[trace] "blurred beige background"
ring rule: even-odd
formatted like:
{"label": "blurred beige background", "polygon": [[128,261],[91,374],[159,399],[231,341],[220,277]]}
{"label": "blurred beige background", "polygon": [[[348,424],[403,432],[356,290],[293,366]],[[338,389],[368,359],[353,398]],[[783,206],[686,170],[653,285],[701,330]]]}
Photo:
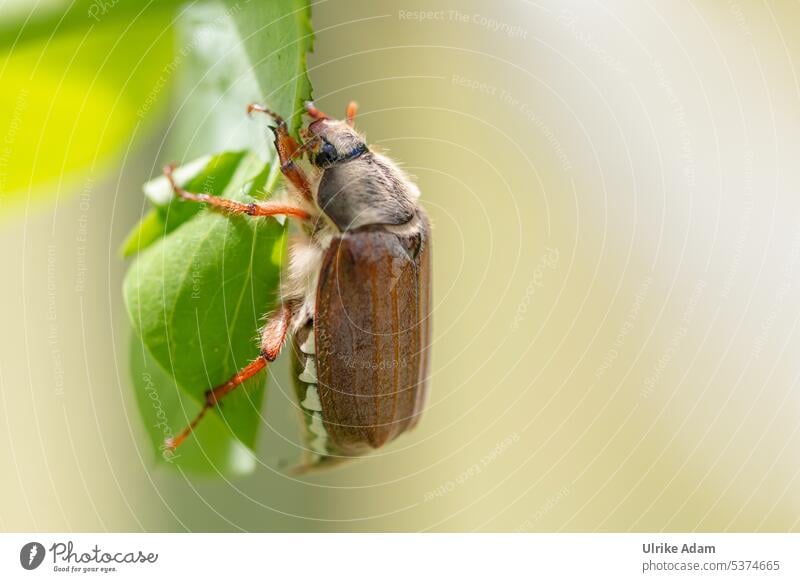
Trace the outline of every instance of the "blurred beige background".
{"label": "blurred beige background", "polygon": [[[800,83],[798,77],[800,6],[787,2],[509,2],[320,2],[312,13],[318,41],[309,69],[319,107],[338,113],[352,97],[361,103],[360,127],[416,175],[435,228],[435,307],[432,394],[420,427],[378,454],[332,472],[295,479],[277,470],[278,461],[297,455],[295,422],[285,361],[276,366],[269,389],[260,465],[253,476],[233,480],[198,478],[154,466],[127,376],[128,324],[119,287],[125,268],[115,251],[143,210],[139,186],[164,159],[153,159],[163,128],[133,142],[115,167],[99,167],[91,181],[56,185],[58,205],[27,203],[0,223],[5,278],[0,289],[0,476],[0,526],[5,530],[551,531],[800,530],[798,263],[800,256]],[[20,132],[36,110],[19,111]]]}

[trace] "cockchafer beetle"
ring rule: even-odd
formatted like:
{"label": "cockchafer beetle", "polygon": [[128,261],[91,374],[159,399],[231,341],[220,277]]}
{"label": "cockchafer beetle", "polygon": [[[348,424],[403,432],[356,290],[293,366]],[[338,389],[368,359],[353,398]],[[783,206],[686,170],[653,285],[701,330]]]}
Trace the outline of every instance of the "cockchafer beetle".
{"label": "cockchafer beetle", "polygon": [[[429,221],[418,201],[419,189],[391,159],[371,149],[354,127],[357,105],[351,101],[344,120],[331,119],[309,102],[305,108],[311,120],[298,142],[289,133],[283,117],[261,105],[249,104],[247,112],[263,112],[272,118],[275,145],[291,202],[244,203],[185,191],[173,180],[171,165],[164,169],[176,195],[185,200],[204,203],[225,212],[260,217],[283,215],[300,220],[301,234],[290,237],[290,261],[281,285],[279,307],[269,315],[262,330],[259,357],[222,384],[206,391],[205,403],[196,418],[167,445],[174,448],[182,443],[209,410],[217,405],[224,396],[276,359],[287,339],[291,338],[295,387],[306,430],[307,453],[304,468],[329,465],[380,447],[417,424],[425,402],[429,359],[431,304],[431,246]],[[306,153],[311,167],[308,173],[294,161]]]}

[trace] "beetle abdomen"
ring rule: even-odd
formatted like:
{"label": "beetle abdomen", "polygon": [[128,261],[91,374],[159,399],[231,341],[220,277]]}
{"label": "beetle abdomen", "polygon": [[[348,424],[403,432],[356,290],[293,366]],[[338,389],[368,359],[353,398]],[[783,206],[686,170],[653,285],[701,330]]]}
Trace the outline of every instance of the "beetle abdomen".
{"label": "beetle abdomen", "polygon": [[331,466],[358,452],[340,450],[330,438],[322,418],[322,408],[316,376],[316,357],[314,341],[313,320],[310,319],[296,331],[292,339],[292,355],[293,375],[297,401],[300,407],[306,450],[304,455],[305,463],[296,469],[301,470]]}
{"label": "beetle abdomen", "polygon": [[316,377],[325,428],[332,443],[345,454],[358,454],[368,447],[380,447],[415,424],[421,411],[427,383],[427,352],[429,337],[429,260],[427,219],[420,213],[419,228],[411,234],[397,234],[382,227],[369,227],[348,233],[334,240],[325,255],[318,285],[315,318]]}

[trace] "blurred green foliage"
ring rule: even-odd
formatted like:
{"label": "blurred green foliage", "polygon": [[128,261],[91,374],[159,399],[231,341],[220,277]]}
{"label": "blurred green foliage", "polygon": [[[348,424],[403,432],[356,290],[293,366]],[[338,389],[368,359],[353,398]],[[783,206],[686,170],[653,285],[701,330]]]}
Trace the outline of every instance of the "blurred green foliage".
{"label": "blurred green foliage", "polygon": [[[98,19],[89,16],[93,2],[4,3],[0,20],[0,49],[3,53],[0,80],[4,89],[0,94],[0,144],[0,211],[10,210],[26,200],[36,201],[76,189],[62,187],[100,168],[107,168],[128,143],[139,135],[161,113],[165,113],[169,95],[166,69],[173,53],[172,17],[178,2],[159,2],[145,8],[120,0]],[[151,105],[145,109],[141,106],[148,100]]]}

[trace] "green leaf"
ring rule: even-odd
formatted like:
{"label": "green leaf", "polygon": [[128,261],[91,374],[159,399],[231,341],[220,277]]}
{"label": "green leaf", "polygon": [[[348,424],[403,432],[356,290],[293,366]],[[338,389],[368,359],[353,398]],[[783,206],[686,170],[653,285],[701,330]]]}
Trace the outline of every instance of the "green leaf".
{"label": "green leaf", "polygon": [[256,462],[254,454],[227,430],[222,420],[217,415],[208,415],[193,433],[192,440],[173,453],[164,446],[165,440],[174,437],[177,431],[194,417],[200,409],[200,405],[188,397],[177,385],[176,381],[158,365],[139,337],[132,333],[130,349],[130,362],[137,404],[154,452],[154,460],[160,463],[167,463],[195,473],[247,474],[255,468]]}
{"label": "green leaf", "polygon": [[132,256],[140,252],[166,234],[164,226],[157,211],[153,209],[145,215],[128,235],[120,250],[122,257],[127,258]]}
{"label": "green leaf", "polygon": [[313,50],[313,31],[310,18],[310,4],[304,0],[288,0],[264,2],[252,2],[239,9],[239,0],[226,0],[243,42],[265,103],[285,117],[291,129],[296,131],[300,123],[305,101],[311,99],[311,85],[307,75],[306,55]]}
{"label": "green leaf", "polygon": [[304,101],[311,99],[311,87],[306,71],[306,54],[312,49],[313,35],[310,23],[310,7],[305,0],[272,0],[268,2],[241,2],[237,0],[226,0],[190,5],[177,18],[176,58],[181,62],[176,77],[176,92],[180,96],[174,122],[170,131],[170,148],[182,159],[196,158],[212,151],[250,149],[270,160],[274,154],[271,132],[266,130],[267,119],[262,116],[251,119],[245,114],[246,105],[252,102],[262,103],[279,112],[286,118],[293,133],[299,128]]}
{"label": "green leaf", "polygon": [[[273,218],[254,219],[244,216],[228,216],[212,210],[202,209],[193,219],[186,222],[142,252],[127,273],[124,283],[125,300],[134,329],[156,361],[196,403],[203,403],[206,390],[227,380],[237,371],[258,356],[257,332],[262,316],[275,306],[282,254],[274,250],[285,246],[285,227]],[[254,448],[260,420],[260,409],[263,396],[264,375],[260,374],[227,397],[222,407],[215,408],[230,430],[248,447]],[[227,198],[249,200],[242,191],[255,192],[261,189],[270,175],[269,167],[255,176],[252,165],[243,160],[223,194]]]}
{"label": "green leaf", "polygon": [[178,17],[176,23],[176,45],[180,66],[176,73],[177,110],[169,134],[170,148],[179,159],[191,159],[216,151],[250,150],[259,153],[265,161],[273,157],[271,133],[266,128],[267,120],[262,117],[252,119],[246,115],[246,104],[262,100],[262,95],[248,56],[232,16],[232,9],[219,2],[207,2],[188,6]]}

